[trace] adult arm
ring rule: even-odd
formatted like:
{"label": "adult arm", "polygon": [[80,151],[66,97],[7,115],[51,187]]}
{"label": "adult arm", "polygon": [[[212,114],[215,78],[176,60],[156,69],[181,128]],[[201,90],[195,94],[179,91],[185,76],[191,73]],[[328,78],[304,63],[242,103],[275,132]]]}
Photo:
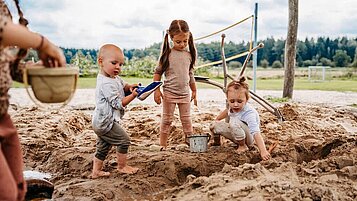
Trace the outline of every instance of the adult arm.
{"label": "adult arm", "polygon": [[25,27],[21,25],[15,24],[10,20],[6,20],[7,25],[4,28],[2,38],[3,36],[2,44],[5,46],[17,46],[26,49],[31,48],[35,49],[39,51],[39,57],[42,61],[45,66],[50,67],[54,67],[65,66],[66,64],[65,58],[61,49],[56,46],[47,39],[39,34],[33,32],[29,30]]}

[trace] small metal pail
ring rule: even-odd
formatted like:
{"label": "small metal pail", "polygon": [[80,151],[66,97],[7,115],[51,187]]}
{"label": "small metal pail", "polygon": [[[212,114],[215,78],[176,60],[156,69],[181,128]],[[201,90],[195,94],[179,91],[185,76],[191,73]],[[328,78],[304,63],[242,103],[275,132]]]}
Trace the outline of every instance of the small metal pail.
{"label": "small metal pail", "polygon": [[208,134],[198,134],[196,135],[192,135],[188,137],[189,139],[190,147],[190,151],[193,152],[205,152],[207,151],[208,143],[210,139],[210,135]]}

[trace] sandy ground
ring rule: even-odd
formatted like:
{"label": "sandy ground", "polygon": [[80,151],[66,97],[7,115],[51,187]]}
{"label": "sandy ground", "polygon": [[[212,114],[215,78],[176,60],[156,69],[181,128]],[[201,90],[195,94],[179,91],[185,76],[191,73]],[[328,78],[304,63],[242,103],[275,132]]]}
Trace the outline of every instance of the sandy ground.
{"label": "sandy ground", "polygon": [[[350,106],[357,103],[357,93],[345,93],[314,91],[294,91],[294,97],[292,101],[274,104],[284,116],[285,122],[278,123],[276,117],[254,102],[251,102],[260,112],[262,133],[268,147],[275,142],[279,143],[272,155],[272,159],[268,161],[261,161],[258,150],[254,145],[246,154],[238,155],[231,143],[225,141],[221,147],[210,147],[206,153],[192,153],[186,148],[182,148],[183,134],[177,113],[176,113],[169,140],[170,148],[165,151],[151,150],[150,146],[158,143],[161,106],[153,104],[152,97],[142,102],[137,100],[128,106],[123,122],[124,127],[131,137],[132,144],[129,155],[129,164],[141,168],[136,175],[124,175],[117,172],[114,148],[106,160],[104,169],[111,172],[111,177],[93,180],[88,177],[91,171],[96,136],[90,126],[91,114],[94,108],[94,91],[87,89],[78,90],[69,105],[59,111],[49,108],[39,108],[32,103],[23,89],[10,89],[11,103],[10,113],[21,137],[26,170],[34,170],[52,174],[50,181],[56,185],[52,200],[357,200],[357,109]],[[208,133],[209,125],[224,106],[224,96],[221,91],[212,89],[198,90],[199,98],[198,107],[192,106],[192,118],[195,133]],[[258,91],[258,95],[281,97],[281,91]]]}
{"label": "sandy ground", "polygon": [[[353,104],[357,104],[357,93],[351,92],[338,92],[330,91],[308,90],[295,90],[293,94],[293,101],[301,103],[310,103],[323,104],[333,106],[344,106]],[[72,99],[68,105],[73,106],[94,105],[94,89],[77,89]],[[222,103],[224,107],[224,99],[225,97],[222,91],[218,89],[199,89],[198,93],[199,97],[198,100],[205,104],[208,102]],[[33,105],[33,103],[29,97],[25,89],[21,88],[10,88],[11,102],[14,104],[25,106]],[[280,98],[282,97],[282,91],[270,90],[257,90],[256,92],[259,96],[264,97],[268,96]],[[154,104],[153,97],[149,97],[144,101],[135,100],[132,104]]]}

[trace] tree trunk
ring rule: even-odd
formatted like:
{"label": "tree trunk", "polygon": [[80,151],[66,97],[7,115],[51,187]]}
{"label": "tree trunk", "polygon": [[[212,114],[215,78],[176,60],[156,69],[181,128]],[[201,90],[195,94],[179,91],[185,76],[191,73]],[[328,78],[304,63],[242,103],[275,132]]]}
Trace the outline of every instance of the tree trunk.
{"label": "tree trunk", "polygon": [[284,63],[285,73],[284,80],[284,84],[283,97],[286,98],[292,98],[293,94],[294,78],[295,71],[296,55],[297,29],[298,31],[298,0],[289,0],[289,15],[288,30],[286,42],[285,46]]}

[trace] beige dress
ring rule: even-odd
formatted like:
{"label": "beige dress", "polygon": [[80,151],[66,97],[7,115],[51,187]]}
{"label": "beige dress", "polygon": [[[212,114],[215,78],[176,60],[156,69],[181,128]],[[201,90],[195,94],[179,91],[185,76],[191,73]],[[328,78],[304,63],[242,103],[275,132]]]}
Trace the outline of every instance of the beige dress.
{"label": "beige dress", "polygon": [[190,115],[190,84],[195,82],[192,67],[190,70],[191,57],[190,53],[184,50],[180,51],[171,48],[171,52],[169,56],[169,65],[165,72],[162,72],[161,66],[157,67],[155,71],[155,74],[165,75],[163,87],[163,110],[160,128],[160,135],[167,136],[169,135],[171,124],[173,120],[173,116],[175,109],[176,105],[178,105],[179,113],[181,122],[185,136],[190,136],[193,132],[192,123]]}

